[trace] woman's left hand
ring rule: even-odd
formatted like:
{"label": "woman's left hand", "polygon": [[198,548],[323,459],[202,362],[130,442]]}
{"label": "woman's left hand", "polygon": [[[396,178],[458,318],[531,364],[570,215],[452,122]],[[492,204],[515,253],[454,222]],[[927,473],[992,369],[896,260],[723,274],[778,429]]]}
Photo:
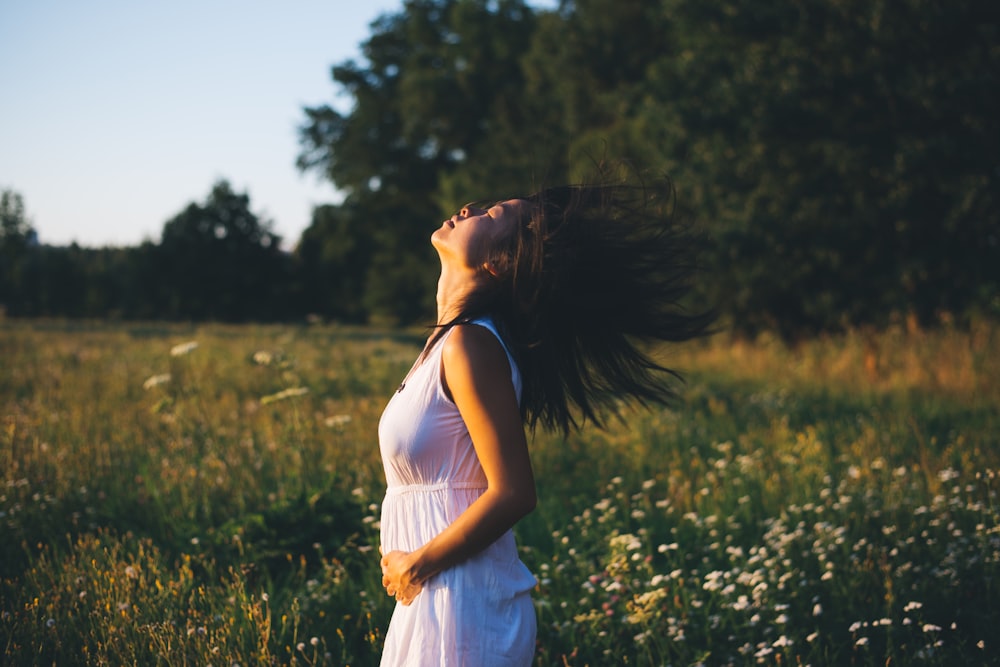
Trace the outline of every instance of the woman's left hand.
{"label": "woman's left hand", "polygon": [[411,559],[411,553],[400,551],[392,551],[383,556],[380,563],[383,575],[382,584],[386,590],[387,594],[396,598],[398,602],[404,605],[409,605],[422,590],[422,586],[412,578]]}

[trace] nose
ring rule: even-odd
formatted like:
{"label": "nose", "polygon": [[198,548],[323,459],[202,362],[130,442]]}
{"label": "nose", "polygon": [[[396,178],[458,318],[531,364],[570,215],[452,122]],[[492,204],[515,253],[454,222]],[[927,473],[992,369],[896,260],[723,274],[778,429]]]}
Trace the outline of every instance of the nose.
{"label": "nose", "polygon": [[481,215],[486,212],[482,209],[469,205],[463,207],[459,213],[459,217],[464,218]]}

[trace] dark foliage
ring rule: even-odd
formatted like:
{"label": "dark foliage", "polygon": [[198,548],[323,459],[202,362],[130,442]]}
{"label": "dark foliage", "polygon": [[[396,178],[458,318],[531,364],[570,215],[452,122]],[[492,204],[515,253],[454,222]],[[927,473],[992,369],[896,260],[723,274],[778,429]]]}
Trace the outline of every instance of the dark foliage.
{"label": "dark foliage", "polygon": [[247,197],[217,187],[204,205],[193,204],[166,224],[162,243],[123,249],[52,248],[39,245],[18,196],[5,192],[0,237],[0,301],[9,314],[241,320],[298,318],[310,313],[350,321],[424,322],[430,315],[437,264],[427,240],[437,223],[469,200],[535,191],[542,185],[577,182],[603,157],[631,160],[671,175],[680,205],[704,229],[707,270],[695,285],[694,302],[716,305],[724,319],[739,331],[776,330],[788,337],[906,318],[924,324],[1000,314],[1000,131],[1000,13],[989,3],[967,0],[902,0],[892,3],[822,0],[762,4],[753,0],[578,0],[539,12],[519,0],[407,0],[400,11],[377,19],[362,47],[363,60],[340,63],[331,69],[334,83],[353,102],[347,112],[326,104],[304,109],[299,167],[323,174],[344,196],[341,204],[318,207],[294,254],[282,253],[268,227],[249,212]]}

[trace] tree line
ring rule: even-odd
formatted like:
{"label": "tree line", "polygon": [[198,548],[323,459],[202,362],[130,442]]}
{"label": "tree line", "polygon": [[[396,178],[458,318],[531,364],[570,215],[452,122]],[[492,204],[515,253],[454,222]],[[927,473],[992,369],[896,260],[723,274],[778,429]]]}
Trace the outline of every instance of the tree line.
{"label": "tree line", "polygon": [[319,206],[292,252],[285,253],[269,227],[250,212],[248,197],[219,182],[203,204],[193,204],[165,224],[161,241],[123,249],[54,248],[40,245],[5,216],[0,245],[0,299],[9,314],[243,320],[291,320],[310,313],[345,321],[423,322],[432,313],[436,261],[426,239],[441,220],[466,201],[524,195],[545,185],[582,180],[604,158],[623,159],[670,176],[677,190],[678,212],[693,222],[703,238],[702,273],[694,299],[717,308],[738,331],[773,329],[790,336],[911,317],[926,325],[946,317],[1000,316],[1000,49],[1000,11],[977,0],[902,0],[880,4],[861,0],[805,0],[762,4],[754,0],[574,0],[542,12],[519,0],[410,0],[373,23],[359,60],[335,64],[331,74],[337,91],[351,99],[348,111],[322,104],[302,110],[300,169],[321,173],[344,195],[341,203]]}
{"label": "tree line", "polygon": [[53,246],[41,244],[25,213],[23,198],[9,189],[0,194],[0,304],[8,315],[30,317],[59,317],[239,321],[275,321],[298,317],[297,304],[292,303],[294,258],[280,248],[281,238],[271,231],[271,225],[251,212],[249,194],[234,192],[227,181],[218,181],[203,203],[192,203],[164,224],[159,242],[147,241],[132,247],[85,248],[77,245]]}

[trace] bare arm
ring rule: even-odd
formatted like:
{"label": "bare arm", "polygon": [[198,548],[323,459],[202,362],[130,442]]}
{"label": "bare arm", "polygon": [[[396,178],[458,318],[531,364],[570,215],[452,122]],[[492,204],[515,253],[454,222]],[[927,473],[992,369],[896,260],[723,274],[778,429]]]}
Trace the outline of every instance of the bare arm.
{"label": "bare arm", "polygon": [[524,430],[505,352],[493,334],[485,328],[477,326],[458,326],[446,339],[442,353],[444,381],[466,425],[487,480],[487,490],[450,525],[427,544],[410,553],[395,551],[382,557],[383,583],[389,593],[408,605],[428,578],[473,556],[491,544],[534,508],[536,501],[535,485]]}

